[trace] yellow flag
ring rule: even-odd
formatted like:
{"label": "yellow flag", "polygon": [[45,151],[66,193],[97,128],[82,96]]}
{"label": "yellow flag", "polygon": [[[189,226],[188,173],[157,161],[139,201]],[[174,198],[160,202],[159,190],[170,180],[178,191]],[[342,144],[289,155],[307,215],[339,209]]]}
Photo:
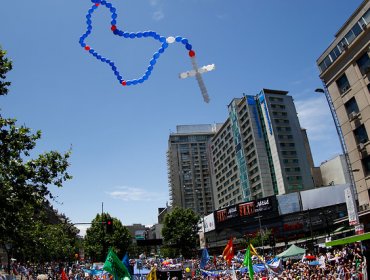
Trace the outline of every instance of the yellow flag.
{"label": "yellow flag", "polygon": [[149,273],[146,278],[148,280],[157,280],[156,269],[156,268],[154,265],[153,267]]}

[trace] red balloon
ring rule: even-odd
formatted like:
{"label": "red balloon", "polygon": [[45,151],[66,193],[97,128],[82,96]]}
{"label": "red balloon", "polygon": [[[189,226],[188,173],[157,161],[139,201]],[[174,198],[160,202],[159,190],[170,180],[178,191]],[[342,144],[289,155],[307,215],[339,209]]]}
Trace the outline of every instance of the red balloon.
{"label": "red balloon", "polygon": [[124,86],[126,86],[126,81],[122,81],[121,84]]}
{"label": "red balloon", "polygon": [[95,6],[99,6],[101,4],[99,3],[95,3]]}
{"label": "red balloon", "polygon": [[85,46],[85,50],[89,51],[90,49],[90,47],[89,46]]}
{"label": "red balloon", "polygon": [[112,25],[111,28],[112,31],[116,30],[118,28],[114,25]]}
{"label": "red balloon", "polygon": [[189,56],[192,57],[194,57],[195,56],[195,52],[192,50],[189,51]]}

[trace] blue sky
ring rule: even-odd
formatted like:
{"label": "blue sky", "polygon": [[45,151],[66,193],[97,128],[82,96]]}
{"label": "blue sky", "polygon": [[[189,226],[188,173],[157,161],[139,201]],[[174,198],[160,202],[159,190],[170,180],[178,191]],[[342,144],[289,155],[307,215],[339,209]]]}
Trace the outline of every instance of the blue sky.
{"label": "blue sky", "polygon": [[[54,205],[61,213],[65,213],[74,222],[90,222],[101,210],[102,201],[105,210],[125,224],[141,223],[147,225],[157,223],[157,207],[164,207],[168,199],[166,152],[169,133],[176,131],[176,125],[225,122],[227,115],[227,106],[233,98],[248,94],[255,95],[263,88],[286,90],[294,97],[301,125],[307,130],[316,166],[340,152],[340,146],[324,95],[314,93],[315,88],[322,87],[315,61],[334,39],[334,35],[362,1],[314,0],[309,1],[285,0],[119,0],[111,0],[117,11],[117,28],[131,32],[153,30],[165,37],[178,36],[188,38],[195,52],[199,66],[215,63],[216,70],[203,75],[211,100],[209,104],[204,103],[195,78],[179,80],[179,73],[192,69],[186,48],[181,44],[171,44],[158,60],[149,79],[141,85],[126,87],[120,85],[109,67],[88,54],[77,42],[86,29],[86,15],[92,4],[89,0],[33,1],[3,1],[0,10],[0,43],[13,61],[14,70],[7,77],[12,83],[9,96],[1,97],[0,107],[4,116],[17,118],[19,123],[44,132],[34,154],[50,150],[65,151],[72,147],[71,165],[69,172],[75,177],[61,189],[51,188],[60,201]],[[148,39],[125,39],[113,35],[110,30],[110,13],[101,5],[94,13],[92,34],[86,41],[102,54],[114,61],[125,79],[135,79],[143,75],[153,54],[159,47],[158,42]]]}

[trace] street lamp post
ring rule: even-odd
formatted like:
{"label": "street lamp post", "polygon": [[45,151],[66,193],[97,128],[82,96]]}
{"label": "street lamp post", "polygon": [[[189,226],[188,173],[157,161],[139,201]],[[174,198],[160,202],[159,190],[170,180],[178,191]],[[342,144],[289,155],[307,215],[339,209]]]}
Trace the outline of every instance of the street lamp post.
{"label": "street lamp post", "polygon": [[[350,190],[349,201],[352,205],[351,213],[347,209],[351,225],[359,225],[359,219],[357,207],[357,193],[356,189],[350,161],[348,153],[342,132],[336,112],[330,95],[328,91],[324,82],[323,83],[323,88],[317,88],[314,92],[320,93],[324,93],[331,113],[340,142],[342,151],[346,161],[348,174],[350,179]],[[348,203],[347,206],[348,209]]]}
{"label": "street lamp post", "polygon": [[257,215],[259,216],[254,217],[258,219],[259,223],[260,234],[262,246],[262,250],[263,254],[262,254],[264,257],[264,236],[262,234],[262,229],[261,220],[262,216],[261,215]]}
{"label": "street lamp post", "polygon": [[8,261],[7,267],[9,275],[11,274],[11,262],[10,264],[11,260],[11,255],[12,243],[5,243],[5,247],[7,254],[7,263]]}

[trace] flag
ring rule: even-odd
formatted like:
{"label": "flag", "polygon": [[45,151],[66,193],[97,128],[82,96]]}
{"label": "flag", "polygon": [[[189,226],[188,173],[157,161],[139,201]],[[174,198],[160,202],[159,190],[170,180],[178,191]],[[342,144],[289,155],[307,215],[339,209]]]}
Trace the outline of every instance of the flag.
{"label": "flag", "polygon": [[61,280],[68,280],[68,278],[64,270],[65,269],[62,269],[61,276]]}
{"label": "flag", "polygon": [[122,260],[123,265],[124,264],[128,271],[130,270],[130,265],[128,255],[127,251]]}
{"label": "flag", "polygon": [[233,243],[232,239],[231,237],[223,251],[222,255],[225,260],[227,261],[228,265],[230,265],[231,261],[232,260],[234,256]]}
{"label": "flag", "polygon": [[156,269],[156,268],[157,267],[153,266],[146,278],[148,280],[157,280]]}
{"label": "flag", "polygon": [[251,244],[250,244],[247,249],[245,255],[243,263],[243,265],[247,267],[248,269],[249,278],[252,279],[253,279],[254,274],[252,261],[251,256],[251,250],[250,248]]}
{"label": "flag", "polygon": [[204,248],[202,252],[202,254],[200,262],[200,268],[204,269],[204,268],[209,260],[210,258],[208,252],[206,248]]}
{"label": "flag", "polygon": [[103,269],[113,275],[115,280],[120,279],[131,279],[130,273],[129,272],[125,266],[119,259],[118,257],[112,249],[109,249],[109,251],[106,260],[104,264]]}

